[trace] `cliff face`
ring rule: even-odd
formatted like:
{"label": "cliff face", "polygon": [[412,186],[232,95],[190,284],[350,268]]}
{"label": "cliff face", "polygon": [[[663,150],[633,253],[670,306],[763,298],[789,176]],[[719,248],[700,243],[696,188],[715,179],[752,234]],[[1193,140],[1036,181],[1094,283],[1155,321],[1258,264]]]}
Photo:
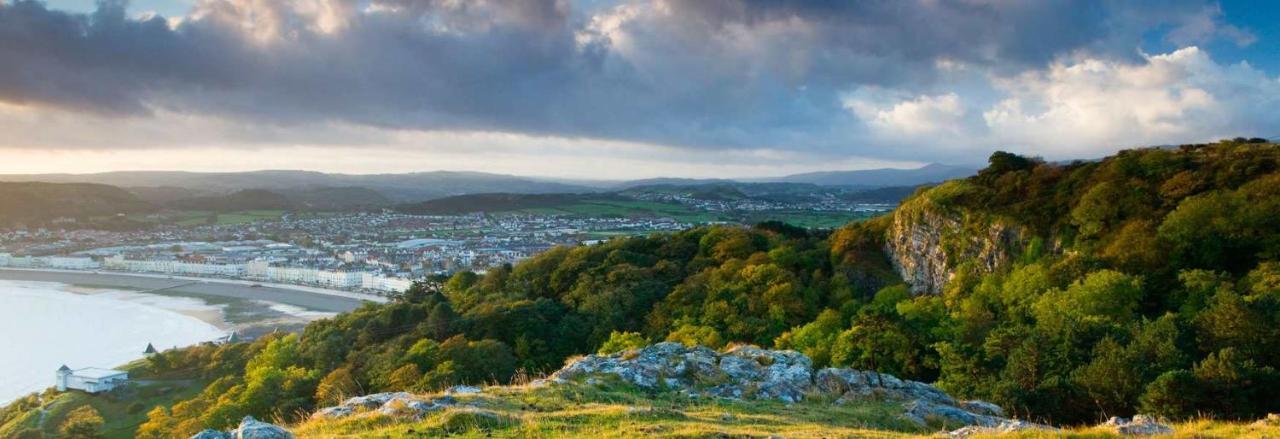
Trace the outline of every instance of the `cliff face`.
{"label": "cliff face", "polygon": [[1006,265],[1023,245],[1024,233],[1022,228],[980,216],[947,209],[933,203],[926,197],[917,197],[896,210],[886,236],[885,251],[897,272],[911,287],[913,294],[941,294],[948,283],[962,266],[984,273],[994,271]]}

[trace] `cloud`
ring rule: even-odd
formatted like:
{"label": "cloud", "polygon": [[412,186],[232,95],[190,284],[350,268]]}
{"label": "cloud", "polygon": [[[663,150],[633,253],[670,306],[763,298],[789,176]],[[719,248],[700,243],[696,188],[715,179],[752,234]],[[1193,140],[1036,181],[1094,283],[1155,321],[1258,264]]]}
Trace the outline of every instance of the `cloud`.
{"label": "cloud", "polygon": [[[297,136],[301,143],[334,131],[338,143],[380,143],[399,132],[495,132],[564,139],[604,139],[696,150],[764,150],[832,156],[879,156],[899,160],[970,157],[971,151],[996,146],[983,142],[1081,143],[1196,135],[1245,127],[1266,117],[1200,122],[1182,131],[1170,125],[1231,101],[1231,89],[1194,83],[1212,78],[1158,66],[1190,63],[1141,55],[1134,45],[1150,32],[1164,32],[1166,40],[1187,44],[1225,38],[1247,45],[1251,35],[1228,24],[1216,4],[1199,1],[1125,2],[938,0],[883,2],[720,0],[621,0],[611,6],[584,8],[567,0],[201,0],[184,17],[129,16],[125,1],[106,0],[91,15],[52,10],[38,1],[17,0],[0,3],[0,102],[44,112],[72,127],[77,114],[92,125],[123,118],[121,125],[152,126],[156,120],[194,120],[196,141],[166,134],[151,142],[121,131],[117,144],[274,144]],[[92,133],[49,133],[23,134],[0,147],[90,145]],[[1113,94],[1142,108],[1128,108],[1056,94],[1059,89]],[[1235,81],[1271,80],[1251,69],[1216,65],[1201,52],[1195,66],[1241,75]],[[1122,77],[1128,73],[1173,81],[1160,90]],[[1139,136],[1125,137],[1113,131],[1134,122],[1144,127]],[[903,143],[941,136],[926,147],[902,148]],[[1066,127],[1098,122],[1081,134]]]}
{"label": "cloud", "polygon": [[902,97],[902,92],[862,90],[849,95],[847,105],[850,115],[873,128],[871,134],[879,143],[917,142],[916,153],[955,158],[996,148],[1060,159],[1102,156],[1121,147],[1205,141],[1240,135],[1269,135],[1263,131],[1280,124],[1280,114],[1267,109],[1280,108],[1280,78],[1271,77],[1245,63],[1225,65],[1214,62],[1203,50],[1193,46],[1165,54],[1148,55],[1136,63],[1088,57],[1059,61],[1047,67],[1007,76],[984,73],[985,87],[967,87],[971,96],[951,94]]}

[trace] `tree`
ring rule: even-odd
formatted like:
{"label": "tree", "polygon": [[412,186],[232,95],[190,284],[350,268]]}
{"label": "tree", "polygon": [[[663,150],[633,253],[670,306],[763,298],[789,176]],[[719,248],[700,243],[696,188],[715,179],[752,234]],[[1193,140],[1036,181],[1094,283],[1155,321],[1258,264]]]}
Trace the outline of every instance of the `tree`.
{"label": "tree", "polygon": [[317,404],[325,406],[336,405],[347,398],[360,395],[360,387],[348,367],[335,369],[323,378],[317,386],[315,401],[316,399]]}
{"label": "tree", "polygon": [[423,375],[415,364],[407,364],[395,370],[386,378],[387,390],[394,391],[405,391],[416,390],[415,385],[422,379]]}
{"label": "tree", "polygon": [[1178,420],[1188,419],[1194,416],[1197,408],[1200,404],[1200,388],[1195,376],[1188,370],[1171,370],[1162,374],[1149,384],[1140,399],[1140,408],[1143,413]]}
{"label": "tree", "polygon": [[101,430],[105,422],[97,410],[90,406],[85,405],[72,410],[67,416],[59,428],[59,432],[62,437],[70,439],[98,439],[104,437]]}
{"label": "tree", "polygon": [[613,331],[610,335],[609,339],[602,343],[597,353],[601,355],[607,355],[615,353],[643,347],[648,343],[641,334],[634,332],[625,332]]}

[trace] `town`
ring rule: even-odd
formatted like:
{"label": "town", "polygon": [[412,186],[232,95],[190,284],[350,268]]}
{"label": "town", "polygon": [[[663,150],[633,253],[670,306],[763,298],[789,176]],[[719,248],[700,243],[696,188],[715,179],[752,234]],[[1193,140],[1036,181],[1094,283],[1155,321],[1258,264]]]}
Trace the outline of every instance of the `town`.
{"label": "town", "polygon": [[460,271],[484,272],[489,267],[513,263],[557,245],[589,245],[611,237],[679,230],[691,225],[668,218],[629,218],[507,214],[413,215],[385,211],[376,213],[283,213],[276,217],[240,223],[188,225],[165,223],[145,230],[115,231],[51,228],[17,229],[0,232],[0,267],[38,269],[105,271],[234,279],[300,285],[386,295],[405,290],[413,280]]}

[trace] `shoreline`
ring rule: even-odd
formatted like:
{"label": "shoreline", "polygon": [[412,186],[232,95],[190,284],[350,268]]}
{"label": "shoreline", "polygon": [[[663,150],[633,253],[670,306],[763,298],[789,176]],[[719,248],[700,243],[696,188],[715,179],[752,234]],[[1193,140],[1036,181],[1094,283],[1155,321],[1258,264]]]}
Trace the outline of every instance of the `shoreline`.
{"label": "shoreline", "polygon": [[342,291],[295,285],[263,283],[245,280],[208,278],[139,273],[95,272],[71,270],[14,268],[0,268],[0,279],[24,281],[58,282],[70,285],[89,286],[100,286],[133,290],[141,292],[162,289],[169,293],[215,296],[238,299],[262,300],[300,307],[308,310],[328,312],[346,312],[358,308],[365,302],[385,303],[387,299],[382,297]]}

